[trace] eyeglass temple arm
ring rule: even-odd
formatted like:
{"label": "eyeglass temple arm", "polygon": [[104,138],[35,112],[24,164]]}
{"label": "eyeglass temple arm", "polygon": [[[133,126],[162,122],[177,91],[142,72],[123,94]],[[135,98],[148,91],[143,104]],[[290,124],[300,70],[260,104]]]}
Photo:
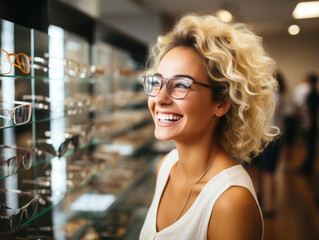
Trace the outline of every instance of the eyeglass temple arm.
{"label": "eyeglass temple arm", "polygon": [[[35,152],[40,150],[36,148],[27,148],[14,146],[2,145],[0,143],[0,149],[3,148],[14,149],[27,151],[31,151]],[[0,116],[1,118],[1,114]]]}
{"label": "eyeglass temple arm", "polygon": [[[12,210],[14,208],[11,208],[3,204],[1,206],[0,204],[0,208],[3,209],[11,209]],[[0,216],[1,216],[1,215],[0,214]]]}
{"label": "eyeglass temple arm", "polygon": [[194,83],[198,85],[200,85],[207,88],[211,88],[212,90],[213,86],[208,84],[207,84],[193,80],[193,84]]}
{"label": "eyeglass temple arm", "polygon": [[16,104],[27,105],[31,105],[32,107],[32,103],[31,102],[19,101],[14,101],[0,100],[0,103],[7,103]]}
{"label": "eyeglass temple arm", "polygon": [[10,119],[10,116],[7,117],[3,115],[0,115],[0,118],[6,119]]}

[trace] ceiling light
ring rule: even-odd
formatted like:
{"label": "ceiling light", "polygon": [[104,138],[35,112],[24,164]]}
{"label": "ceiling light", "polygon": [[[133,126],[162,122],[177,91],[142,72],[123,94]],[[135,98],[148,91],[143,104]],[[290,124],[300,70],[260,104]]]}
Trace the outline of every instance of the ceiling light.
{"label": "ceiling light", "polygon": [[297,25],[291,25],[290,27],[289,25],[288,31],[290,35],[297,35],[300,31],[300,27]]}
{"label": "ceiling light", "polygon": [[299,2],[296,6],[292,14],[295,19],[312,18],[314,18],[319,17],[319,1],[311,1],[309,2]]}
{"label": "ceiling light", "polygon": [[221,20],[222,21],[227,23],[232,21],[233,17],[231,13],[228,11],[223,9],[219,9],[221,10],[218,10],[216,14],[217,18]]}

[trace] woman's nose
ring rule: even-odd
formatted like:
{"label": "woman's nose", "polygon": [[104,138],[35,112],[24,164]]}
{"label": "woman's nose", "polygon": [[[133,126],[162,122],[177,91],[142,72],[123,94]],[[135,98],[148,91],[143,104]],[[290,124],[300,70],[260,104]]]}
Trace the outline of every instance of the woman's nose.
{"label": "woman's nose", "polygon": [[154,97],[154,101],[158,104],[170,104],[172,102],[172,98],[169,96],[166,86],[166,84],[164,84],[164,85],[157,96]]}

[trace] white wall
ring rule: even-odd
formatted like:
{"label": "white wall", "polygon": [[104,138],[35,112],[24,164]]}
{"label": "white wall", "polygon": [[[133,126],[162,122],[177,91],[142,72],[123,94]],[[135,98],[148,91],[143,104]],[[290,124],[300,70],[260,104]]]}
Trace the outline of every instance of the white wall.
{"label": "white wall", "polygon": [[158,35],[161,31],[161,19],[159,14],[151,13],[136,15],[118,16],[102,17],[109,25],[114,27],[138,40],[143,43],[147,45],[155,43]]}
{"label": "white wall", "polygon": [[288,91],[291,92],[294,86],[309,72],[317,72],[319,75],[319,33],[301,33],[295,36],[290,36],[288,33],[286,34],[267,36],[263,38],[265,46],[269,53],[274,58],[277,63],[278,68],[283,74],[287,83]]}

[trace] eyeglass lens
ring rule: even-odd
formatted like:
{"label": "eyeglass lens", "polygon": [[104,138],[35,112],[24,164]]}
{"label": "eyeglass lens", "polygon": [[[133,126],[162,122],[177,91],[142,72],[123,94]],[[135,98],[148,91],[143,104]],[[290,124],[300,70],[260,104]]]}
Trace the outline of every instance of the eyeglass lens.
{"label": "eyeglass lens", "polygon": [[6,160],[2,160],[1,163],[1,172],[0,176],[6,176],[6,175],[10,176],[14,174],[15,174],[19,167],[20,162],[22,162],[22,164],[25,169],[25,170],[29,170],[31,167],[33,163],[33,151],[26,151],[22,152],[20,151],[19,151],[18,155],[14,149],[1,149],[1,156],[0,154],[1,159],[8,159]]}
{"label": "eyeglass lens", "polygon": [[30,62],[28,58],[25,54],[18,54],[17,57],[17,59],[18,65],[22,68],[20,69],[26,73],[30,72]]}
{"label": "eyeglass lens", "polygon": [[[192,84],[192,81],[184,78],[173,78],[166,81],[166,88],[169,95],[174,98],[179,99],[186,97],[190,88]],[[147,94],[151,96],[157,96],[162,88],[163,80],[162,78],[155,76],[146,76],[144,79],[144,88]]]}
{"label": "eyeglass lens", "polygon": [[[19,161],[17,156],[10,158],[6,160],[1,160],[1,168],[0,177],[6,176],[10,176],[14,174],[18,168],[19,164]],[[2,159],[2,156],[1,157]]]}
{"label": "eyeglass lens", "polygon": [[70,142],[71,141],[67,140],[65,141],[59,146],[58,153],[58,157],[60,158],[67,152],[68,148],[68,146]]}
{"label": "eyeglass lens", "polygon": [[22,162],[25,169],[27,170],[31,168],[33,161],[33,151],[26,151],[23,155],[23,157]]}
{"label": "eyeglass lens", "polygon": [[7,123],[10,117],[10,114],[7,109],[3,108],[0,108],[0,127],[2,127],[6,126]]}
{"label": "eyeglass lens", "polygon": [[28,122],[30,117],[31,111],[31,106],[29,105],[22,105],[15,108],[14,117],[15,124],[22,124]]}
{"label": "eyeglass lens", "polygon": [[60,146],[58,151],[59,151],[58,157],[60,158],[61,157],[66,153],[69,147],[70,142],[73,146],[75,152],[76,151],[78,147],[79,141],[79,136],[77,135],[73,137],[64,141]]}
{"label": "eyeglass lens", "polygon": [[72,143],[74,147],[74,151],[76,151],[78,147],[79,143],[79,136],[77,135],[73,137],[69,140],[72,140]]}
{"label": "eyeglass lens", "polygon": [[12,64],[15,63],[15,59],[14,59],[16,56],[16,60],[17,64],[13,64],[16,66],[21,69],[24,73],[29,73],[30,71],[30,61],[27,55],[25,54],[20,53],[18,54],[9,54],[3,50],[1,48],[0,50],[1,54],[0,63],[0,73],[3,74],[8,74],[11,72],[12,68]]}
{"label": "eyeglass lens", "polygon": [[13,114],[10,118],[10,110],[9,110],[6,108],[0,108],[0,128],[3,127],[5,127],[7,124],[9,119],[12,118],[15,125],[16,124],[17,125],[26,123],[30,120],[31,114],[31,106],[28,104],[24,105],[21,105],[14,108]]}
{"label": "eyeglass lens", "polygon": [[1,177],[6,176],[10,176],[14,174],[17,170],[19,166],[19,157],[18,157],[15,149],[1,148],[0,147],[1,152],[0,156],[1,162],[1,173],[0,175]]}

